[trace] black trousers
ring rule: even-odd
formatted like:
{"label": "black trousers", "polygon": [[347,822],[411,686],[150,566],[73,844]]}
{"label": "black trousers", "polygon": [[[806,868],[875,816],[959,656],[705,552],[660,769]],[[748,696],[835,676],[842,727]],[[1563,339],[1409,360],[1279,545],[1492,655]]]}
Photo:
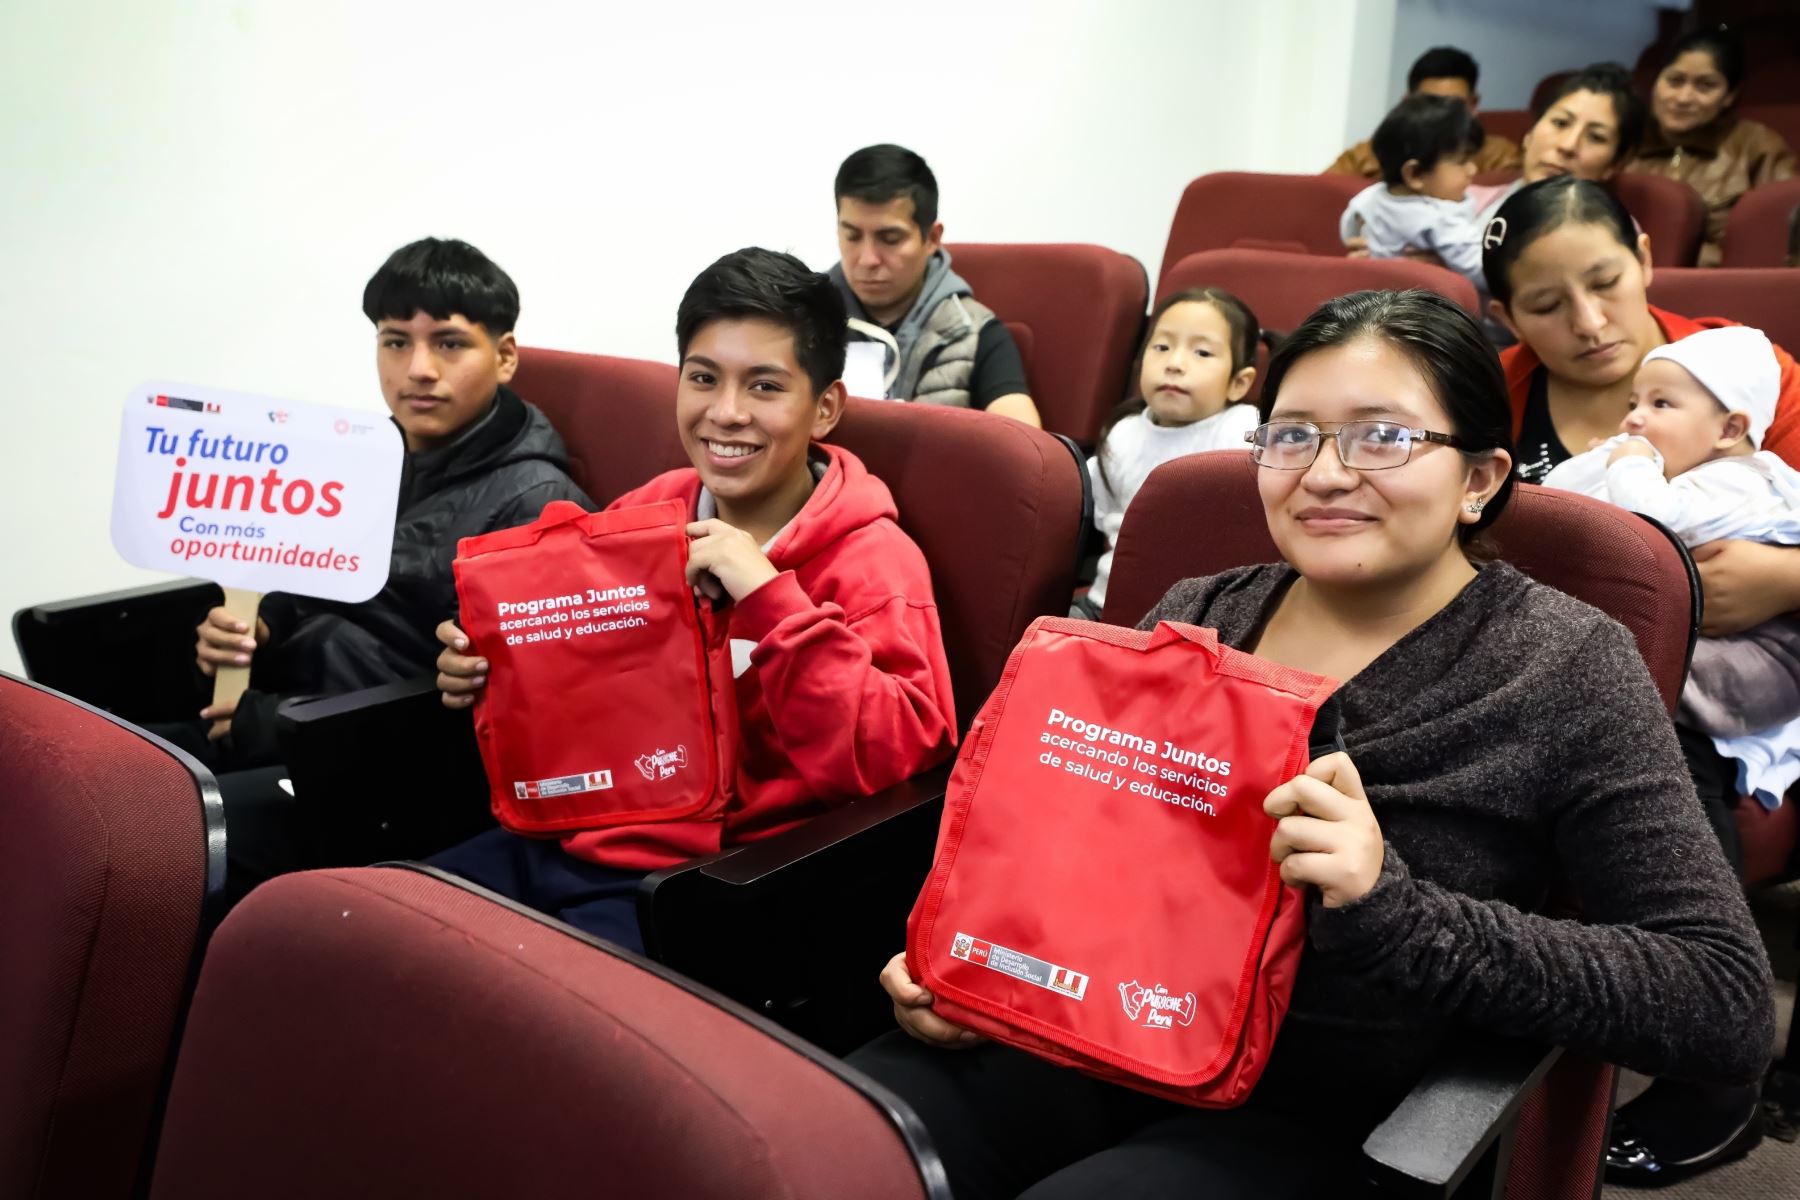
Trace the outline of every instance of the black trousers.
{"label": "black trousers", "polygon": [[946,1167],[956,1200],[1115,1198],[1222,1200],[1307,1200],[1368,1196],[1357,1138],[1340,1128],[1331,1133],[1332,1113],[1307,1121],[1252,1106],[1229,1110],[1201,1110],[1143,1095],[990,1043],[960,1051],[929,1046],[895,1030],[853,1053],[848,1061],[902,1097],[925,1124]]}
{"label": "black trousers", "polygon": [[639,954],[645,949],[637,917],[636,890],[645,872],[607,868],[566,854],[557,839],[527,838],[497,827],[430,858],[429,863]]}

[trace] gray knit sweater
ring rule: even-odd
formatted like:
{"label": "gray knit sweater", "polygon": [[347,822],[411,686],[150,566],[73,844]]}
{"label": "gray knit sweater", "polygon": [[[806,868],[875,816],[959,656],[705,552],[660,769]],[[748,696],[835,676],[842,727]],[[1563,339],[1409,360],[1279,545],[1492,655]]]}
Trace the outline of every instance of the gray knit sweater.
{"label": "gray knit sweater", "polygon": [[[1323,1116],[1336,1098],[1336,1116],[1369,1125],[1416,1079],[1448,1032],[1459,1026],[1568,1046],[1647,1073],[1716,1081],[1750,1081],[1766,1067],[1774,1034],[1770,967],[1738,885],[1699,806],[1668,716],[1628,631],[1598,611],[1497,562],[1484,567],[1458,597],[1342,686],[1346,740],[1386,839],[1385,863],[1375,888],[1355,904],[1332,910],[1315,903],[1296,992],[1257,1099]],[[1146,616],[1210,626],[1231,646],[1247,650],[1296,573],[1272,564],[1181,582]],[[1583,922],[1540,915],[1554,891],[1576,896]]]}

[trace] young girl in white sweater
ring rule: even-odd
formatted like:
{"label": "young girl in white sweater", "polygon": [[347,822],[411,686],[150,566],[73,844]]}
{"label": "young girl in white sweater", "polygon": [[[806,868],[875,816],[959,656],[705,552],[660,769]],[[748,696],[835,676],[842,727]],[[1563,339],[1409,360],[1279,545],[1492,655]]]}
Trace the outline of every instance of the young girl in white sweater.
{"label": "young girl in white sweater", "polygon": [[1219,288],[1195,288],[1170,295],[1153,311],[1138,362],[1137,393],[1114,413],[1101,429],[1098,452],[1089,463],[1095,500],[1094,521],[1108,542],[1094,583],[1074,615],[1094,617],[1103,608],[1113,553],[1128,505],[1155,466],[1185,455],[1218,449],[1244,450],[1246,434],[1258,425],[1255,406],[1243,403],[1256,377],[1255,353],[1261,333],[1256,317],[1242,301]]}

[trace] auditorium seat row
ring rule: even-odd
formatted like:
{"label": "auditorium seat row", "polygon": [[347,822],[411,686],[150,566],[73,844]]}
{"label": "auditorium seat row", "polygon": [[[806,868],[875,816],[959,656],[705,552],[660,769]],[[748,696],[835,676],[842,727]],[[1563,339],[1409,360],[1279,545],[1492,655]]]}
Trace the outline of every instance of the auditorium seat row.
{"label": "auditorium seat row", "polygon": [[[597,951],[572,930],[407,868],[294,876],[259,890],[224,926],[202,974],[170,1101],[155,1195],[252,1194],[321,1194],[352,1169],[377,1178],[492,1180],[522,1170],[520,1139],[542,1119],[552,1160],[581,1150],[574,1122],[618,1111],[629,1132],[588,1162],[636,1181],[661,1170],[679,1193],[704,1195],[735,1171],[753,1184],[734,1194],[832,1195],[835,1165],[794,1157],[795,1113],[828,1121],[832,1140],[906,1195],[936,1194],[930,1150],[900,1105],[846,1068],[704,989],[712,983],[765,1017],[840,1052],[886,1021],[874,973],[901,939],[903,915],[927,868],[944,778],[941,770],[891,793],[844,805],[794,832],[652,877],[644,892],[647,941],[660,965]],[[137,1169],[218,868],[219,837],[206,773],[165,746],[29,684],[0,681],[0,808],[12,870],[0,877],[0,1018],[0,1038],[30,1038],[36,1055],[5,1123],[0,1194],[109,1196],[87,1144],[108,1146],[114,1182]],[[1065,444],[1016,424],[953,411],[859,401],[851,405],[839,438],[896,491],[905,524],[933,564],[962,724],[997,678],[1007,650],[1033,615],[1063,609],[1082,520],[1082,471]],[[1610,1068],[1566,1054],[1479,1042],[1435,1073],[1369,1142],[1372,1175],[1458,1182],[1496,1165],[1500,1133],[1516,1128],[1511,1178],[1592,1188],[1613,1085]],[[1697,585],[1681,548],[1643,520],[1581,497],[1524,487],[1494,533],[1517,566],[1611,611],[1632,628],[1666,700],[1677,695],[1696,623]],[[1125,521],[1106,618],[1131,624],[1175,578],[1273,558],[1246,455],[1229,452],[1180,460],[1155,472]],[[675,460],[672,367],[527,349],[515,383],[558,424],[584,485],[603,501]],[[294,773],[301,802],[344,819],[412,790],[426,807],[482,806],[480,773],[427,786],[428,764],[469,731],[420,682],[410,701],[441,724],[430,740],[389,741],[384,761],[356,761],[342,736],[325,738],[328,763]],[[134,1030],[137,1060],[111,1053],[118,1030],[78,1019],[125,1006],[161,1016]],[[158,907],[94,881],[156,869],[154,890],[179,902]],[[65,902],[51,909],[30,894],[66,868]],[[341,733],[369,704],[350,696],[324,724]],[[669,1164],[668,1137],[703,1138],[691,1162]],[[100,957],[109,936],[160,966]],[[54,1170],[80,1188],[13,1187]],[[637,1093],[622,1063],[657,1063]],[[592,1112],[575,1118],[550,1101],[575,1094]],[[106,1119],[104,1143],[83,1122],[97,1111]],[[310,724],[300,702],[286,710],[291,728]],[[143,787],[160,787],[164,803],[143,803]]]}

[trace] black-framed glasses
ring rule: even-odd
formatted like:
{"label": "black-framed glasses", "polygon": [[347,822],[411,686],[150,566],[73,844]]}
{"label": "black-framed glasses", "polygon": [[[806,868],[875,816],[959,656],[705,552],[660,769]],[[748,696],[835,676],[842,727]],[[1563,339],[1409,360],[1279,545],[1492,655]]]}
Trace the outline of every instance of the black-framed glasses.
{"label": "black-framed glasses", "polygon": [[1458,446],[1462,443],[1452,435],[1406,426],[1395,421],[1345,421],[1333,432],[1322,431],[1317,425],[1306,421],[1280,421],[1267,423],[1243,435],[1251,445],[1253,461],[1259,466],[1280,470],[1308,469],[1316,459],[1325,438],[1335,439],[1340,460],[1346,468],[1358,470],[1377,470],[1398,467],[1408,462],[1415,444],[1422,442]]}

